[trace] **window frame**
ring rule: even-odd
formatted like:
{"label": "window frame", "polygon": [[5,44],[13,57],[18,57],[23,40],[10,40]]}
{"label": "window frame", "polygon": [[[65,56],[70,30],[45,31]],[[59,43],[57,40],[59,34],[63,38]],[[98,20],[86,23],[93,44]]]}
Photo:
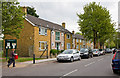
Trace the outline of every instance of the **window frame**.
{"label": "window frame", "polygon": [[[55,35],[55,40],[57,40],[59,39],[56,39],[56,36],[58,38],[58,36],[60,41],[60,33],[61,32],[57,31],[56,30]],[[57,33],[59,33],[59,36],[57,35],[56,34]]]}
{"label": "window frame", "polygon": [[81,38],[80,40],[80,44],[82,42]]}
{"label": "window frame", "polygon": [[[46,48],[45,45],[47,45],[47,41],[39,41],[39,51],[44,51]],[[41,49],[41,43],[44,43],[44,46],[45,49]]]}
{"label": "window frame", "polygon": [[39,27],[39,35],[43,35],[47,36],[47,28],[41,27]]}
{"label": "window frame", "polygon": [[76,39],[76,42],[79,42],[79,39]]}
{"label": "window frame", "polygon": [[79,49],[79,45],[78,46],[77,44],[76,49]]}
{"label": "window frame", "polygon": [[[67,43],[67,49],[72,49],[71,48],[71,47],[70,43]],[[70,45],[70,48],[69,47],[68,45]]]}
{"label": "window frame", "polygon": [[[70,34],[69,34],[67,34],[67,39],[68,39],[71,39],[70,38]],[[69,38],[68,37],[68,35],[69,35]]]}

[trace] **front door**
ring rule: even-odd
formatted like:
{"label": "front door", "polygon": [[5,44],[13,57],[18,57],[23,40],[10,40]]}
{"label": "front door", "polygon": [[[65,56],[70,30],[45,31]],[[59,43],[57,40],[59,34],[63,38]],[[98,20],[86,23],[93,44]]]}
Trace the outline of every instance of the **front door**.
{"label": "front door", "polygon": [[59,50],[60,48],[60,43],[56,43],[56,49]]}

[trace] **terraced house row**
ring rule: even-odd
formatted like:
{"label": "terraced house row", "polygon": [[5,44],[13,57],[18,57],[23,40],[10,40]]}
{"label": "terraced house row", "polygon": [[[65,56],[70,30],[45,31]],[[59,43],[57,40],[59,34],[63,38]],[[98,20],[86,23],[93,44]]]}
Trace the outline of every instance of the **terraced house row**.
{"label": "terraced house row", "polygon": [[[43,19],[32,16],[26,13],[25,19],[24,22],[24,27],[21,32],[20,34],[20,38],[18,39],[9,35],[5,35],[4,44],[9,46],[9,45],[13,45],[16,49],[16,51],[19,55],[20,56],[32,56],[34,54],[37,56],[35,57],[40,57],[40,56],[46,48],[48,44],[48,55],[50,55],[50,50],[52,49],[63,50],[70,49],[74,48],[72,49],[77,49],[79,50],[84,47],[89,48],[89,47],[91,48],[93,47],[93,43],[90,42],[92,41],[85,41],[85,40],[82,35],[77,34],[76,35],[74,31],[70,32],[69,30],[65,29],[65,24],[63,21],[62,25],[60,25],[53,23],[49,21],[43,20]],[[7,41],[13,41],[11,40],[16,41],[16,45],[14,46],[14,42],[11,43],[11,42],[9,44],[5,42]],[[23,7],[24,12],[26,12],[27,8],[25,7]],[[6,46],[4,46],[4,52],[7,51],[5,50]],[[10,50],[12,49],[8,49],[8,53]],[[43,54],[46,55],[46,54],[47,53]]]}

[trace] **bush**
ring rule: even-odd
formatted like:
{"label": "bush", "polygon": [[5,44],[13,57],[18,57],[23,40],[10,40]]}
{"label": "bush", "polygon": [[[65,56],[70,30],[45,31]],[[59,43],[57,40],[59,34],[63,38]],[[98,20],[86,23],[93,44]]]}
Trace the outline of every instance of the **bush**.
{"label": "bush", "polygon": [[52,55],[58,54],[59,50],[53,49],[51,49],[50,52],[50,54],[54,54]]}

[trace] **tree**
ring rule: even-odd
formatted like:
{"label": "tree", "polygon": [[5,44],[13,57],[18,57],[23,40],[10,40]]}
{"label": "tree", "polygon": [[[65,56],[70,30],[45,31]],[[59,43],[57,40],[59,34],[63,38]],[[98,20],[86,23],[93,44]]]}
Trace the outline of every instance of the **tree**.
{"label": "tree", "polygon": [[19,38],[19,35],[22,28],[24,28],[23,23],[24,17],[24,13],[23,13],[21,8],[18,4],[20,3],[16,1],[12,2],[2,2],[2,33],[5,35],[9,35],[13,36],[17,38]]}
{"label": "tree", "polygon": [[38,18],[40,16],[36,14],[36,9],[35,11],[34,7],[27,7],[27,14],[29,14]]}
{"label": "tree", "polygon": [[91,2],[93,3],[90,3],[84,6],[83,11],[84,9],[84,13],[82,14],[77,14],[78,18],[79,16],[78,25],[80,26],[80,30],[85,38],[89,40],[92,40],[94,43],[94,48],[96,48],[96,44],[98,41],[102,43],[103,44],[109,37],[110,39],[110,37],[114,31],[114,23],[112,23],[111,17],[109,13],[109,9],[108,11],[105,7],[103,7],[99,4],[101,3],[97,4],[95,2]]}
{"label": "tree", "polygon": [[75,33],[81,35],[83,34],[79,32],[78,32]]}

